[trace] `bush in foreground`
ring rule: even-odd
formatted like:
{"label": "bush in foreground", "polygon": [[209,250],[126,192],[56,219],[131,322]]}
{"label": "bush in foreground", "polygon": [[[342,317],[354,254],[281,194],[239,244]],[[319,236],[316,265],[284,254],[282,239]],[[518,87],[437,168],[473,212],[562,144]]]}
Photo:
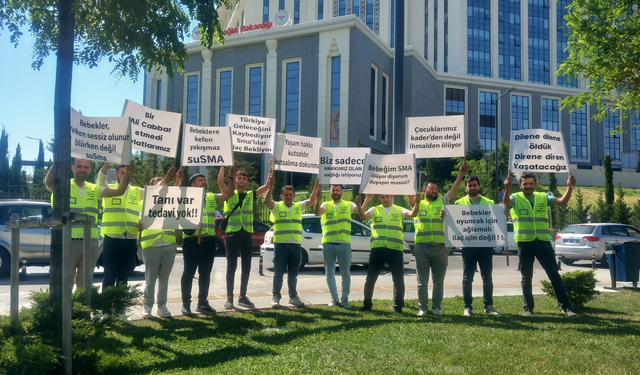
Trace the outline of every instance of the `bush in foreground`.
{"label": "bush in foreground", "polygon": [[[561,275],[563,281],[571,304],[575,308],[582,308],[589,302],[595,299],[600,292],[595,289],[595,286],[598,281],[595,277],[595,273],[593,270],[587,271],[582,271],[578,270],[570,272]],[[550,282],[546,280],[542,280],[542,289],[544,293],[553,298],[557,298],[557,297]]]}

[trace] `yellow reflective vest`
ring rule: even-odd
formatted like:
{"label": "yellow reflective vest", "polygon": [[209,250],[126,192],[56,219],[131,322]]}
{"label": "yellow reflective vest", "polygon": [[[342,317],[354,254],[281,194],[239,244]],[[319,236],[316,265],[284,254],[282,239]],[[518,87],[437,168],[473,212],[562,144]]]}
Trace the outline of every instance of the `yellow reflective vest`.
{"label": "yellow reflective vest", "polygon": [[391,249],[402,251],[403,249],[403,236],[402,223],[403,219],[402,214],[402,207],[394,205],[391,207],[388,216],[385,209],[381,204],[372,208],[372,221],[371,226],[372,230],[371,235],[371,249],[385,247]]}
{"label": "yellow reflective vest", "polygon": [[165,242],[174,244],[176,243],[175,230],[149,229],[144,229],[141,234],[141,248],[145,249],[153,245],[154,242],[161,238]]}
{"label": "yellow reflective vest", "polygon": [[[471,200],[468,196],[466,196],[458,200],[454,203],[457,205],[471,205],[473,204]],[[480,196],[480,202],[475,204],[494,204],[494,201],[483,196]]]}
{"label": "yellow reflective vest", "polygon": [[415,236],[415,243],[425,243],[430,242],[441,243],[445,243],[444,230],[444,226],[443,219],[440,217],[440,213],[444,205],[442,199],[440,197],[432,203],[427,200],[420,200],[418,215],[414,218]]}
{"label": "yellow reflective vest", "polygon": [[331,201],[324,202],[325,213],[321,216],[322,236],[322,243],[329,243],[338,241],[348,243],[351,241],[351,202],[343,200],[341,200],[336,211],[335,203]]}
{"label": "yellow reflective vest", "polygon": [[[115,197],[103,198],[103,213],[101,225],[101,232],[102,236],[109,235],[118,235],[126,232],[137,237],[138,233],[137,223],[138,224],[140,212],[139,210],[141,198],[141,188],[134,186],[128,186],[127,195],[123,195]],[[112,184],[108,187],[117,189],[118,184]]]}
{"label": "yellow reflective vest", "polygon": [[514,193],[514,199],[513,204],[510,210],[514,225],[514,236],[516,242],[530,242],[536,239],[547,241],[551,240],[549,224],[547,198],[547,194],[540,192],[534,193],[534,204],[532,208],[530,201],[526,198],[522,192]]}
{"label": "yellow reflective vest", "polygon": [[[203,235],[215,235],[215,214],[217,206],[217,200],[215,194],[210,192],[206,193],[205,204],[202,214],[202,221],[203,225],[201,233]],[[183,237],[187,237],[198,236],[198,230],[195,230],[193,234],[190,235],[186,233],[183,233]]]}
{"label": "yellow reflective vest", "polygon": [[301,243],[302,238],[302,210],[299,202],[293,204],[291,208],[291,213],[283,202],[276,202],[275,207],[276,215],[271,214],[271,219],[274,223],[274,230],[273,243],[279,243],[291,240]]}
{"label": "yellow reflective vest", "polygon": [[[84,193],[81,197],[79,188],[74,179],[71,179],[70,190],[70,212],[89,215],[94,217],[94,221],[91,226],[91,238],[98,238],[98,228],[97,224],[98,218],[98,202],[100,198],[100,188],[98,185],[87,182],[85,182]],[[83,225],[73,225],[71,234],[72,238],[83,238],[84,234]],[[53,208],[53,201],[54,197],[52,192],[51,197],[51,203]]]}
{"label": "yellow reflective vest", "polygon": [[[243,229],[249,233],[253,233],[253,205],[254,191],[246,191],[246,195],[241,206],[237,209],[229,216],[227,228],[226,228],[225,232],[235,232]],[[239,201],[239,194],[236,189],[233,196],[224,202],[224,216],[227,217]]]}

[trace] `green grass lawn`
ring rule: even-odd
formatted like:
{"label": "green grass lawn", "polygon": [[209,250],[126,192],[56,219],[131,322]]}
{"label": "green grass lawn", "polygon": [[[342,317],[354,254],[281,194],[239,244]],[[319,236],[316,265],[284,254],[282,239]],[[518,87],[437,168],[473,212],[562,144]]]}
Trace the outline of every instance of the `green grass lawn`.
{"label": "green grass lawn", "polygon": [[[601,295],[580,312],[580,316],[570,319],[562,313],[553,299],[537,295],[535,314],[529,317],[522,317],[522,298],[517,296],[496,298],[494,305],[502,314],[498,317],[482,313],[481,299],[476,299],[475,314],[472,318],[462,317],[463,303],[460,296],[443,301],[443,317],[417,317],[417,300],[408,300],[404,315],[392,314],[391,301],[374,301],[374,309],[371,313],[318,306],[294,310],[262,311],[254,313],[223,313],[210,317],[143,320],[123,325],[103,338],[92,342],[92,347],[100,354],[99,369],[107,374],[232,374],[518,374],[640,374],[640,293],[631,290]],[[361,303],[355,302],[353,307],[360,307]]]}

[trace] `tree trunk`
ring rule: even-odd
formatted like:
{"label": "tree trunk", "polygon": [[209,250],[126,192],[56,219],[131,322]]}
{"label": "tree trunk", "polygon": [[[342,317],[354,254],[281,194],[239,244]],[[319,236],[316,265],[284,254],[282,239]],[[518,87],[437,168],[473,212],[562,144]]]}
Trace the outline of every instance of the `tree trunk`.
{"label": "tree trunk", "polygon": [[[54,185],[54,198],[53,213],[54,217],[61,217],[64,213],[69,211],[70,201],[71,155],[70,148],[70,109],[73,65],[74,45],[75,15],[72,8],[73,0],[58,0],[58,9],[59,32],[57,58],[54,109],[54,160],[55,164]],[[62,265],[62,230],[53,230],[51,240],[50,288],[52,301],[62,301],[62,267],[67,265]]]}

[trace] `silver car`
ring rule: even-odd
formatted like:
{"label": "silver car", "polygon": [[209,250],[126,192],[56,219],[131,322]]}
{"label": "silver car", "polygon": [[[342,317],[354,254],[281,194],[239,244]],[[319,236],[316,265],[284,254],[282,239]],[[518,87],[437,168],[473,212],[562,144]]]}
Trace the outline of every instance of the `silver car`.
{"label": "silver car", "polygon": [[583,260],[591,261],[595,255],[595,260],[605,265],[607,264],[607,258],[605,254],[605,243],[610,242],[615,242],[620,243],[628,241],[640,239],[640,231],[630,225],[610,223],[593,223],[591,224],[579,224],[571,225],[563,230],[556,236],[555,249],[556,254],[563,263],[569,265],[576,261]]}

